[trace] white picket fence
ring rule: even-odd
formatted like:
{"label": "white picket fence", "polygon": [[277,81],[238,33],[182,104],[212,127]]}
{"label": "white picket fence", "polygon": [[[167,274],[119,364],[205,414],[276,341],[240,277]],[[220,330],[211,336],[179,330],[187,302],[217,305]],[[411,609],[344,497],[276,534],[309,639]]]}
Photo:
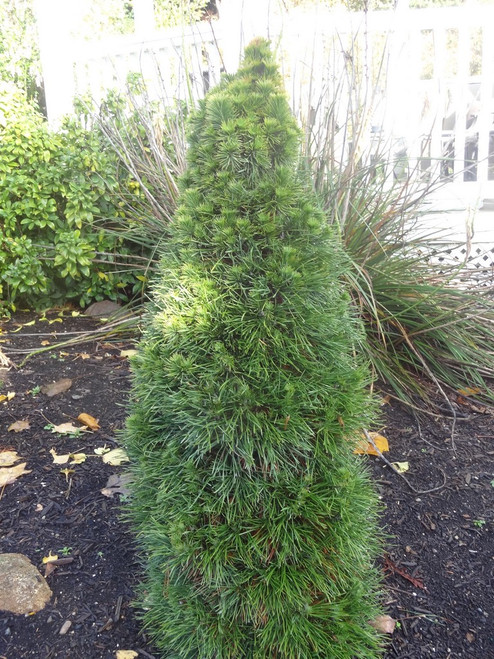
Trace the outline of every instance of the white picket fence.
{"label": "white picket fence", "polygon": [[[76,42],[63,22],[68,24],[75,0],[36,0],[49,119],[55,125],[64,113],[70,112],[74,95],[88,93],[96,100],[103,99],[108,89],[125,87],[129,74],[138,73],[145,79],[151,98],[166,95],[165,102],[200,97],[219,80],[222,71],[233,72],[238,65],[244,45],[255,35],[269,37],[274,45],[295,114],[315,132],[326,128],[328,113],[340,128],[348,123],[349,109],[368,115],[367,129],[358,135],[361,153],[371,153],[373,144],[387,143],[396,157],[396,168],[414,169],[421,175],[440,176],[446,184],[433,200],[434,209],[457,210],[457,215],[432,216],[431,223],[457,222],[459,241],[472,214],[487,199],[494,199],[494,7],[467,5],[455,8],[412,10],[398,3],[398,10],[361,13],[351,13],[320,8],[275,12],[271,0],[218,0],[220,19],[172,30],[157,32],[150,23],[152,0],[134,0],[135,8],[141,7],[139,28],[136,34],[89,43]],[[489,225],[480,242],[494,244],[494,216],[491,212]],[[344,149],[350,143],[345,127]]]}
{"label": "white picket fence", "polygon": [[[348,99],[355,81],[348,78],[348,58],[358,58],[361,75],[367,79],[366,99],[359,99],[370,113],[368,140],[384,137],[395,142],[396,150],[406,148],[409,159],[421,158],[422,168],[435,162],[443,177],[455,181],[457,193],[470,201],[494,195],[494,7],[465,5],[457,8],[369,12],[365,14],[332,11],[321,9],[271,13],[266,10],[270,2],[223,0],[219,20],[164,32],[151,29],[144,36],[142,24],[138,34],[79,44],[63,26],[64,17],[70,16],[72,0],[38,0],[42,54],[49,118],[54,123],[70,109],[74,95],[88,93],[100,100],[109,88],[124,87],[129,73],[140,72],[157,95],[165,89],[169,99],[199,97],[218,81],[222,70],[233,71],[238,64],[241,48],[254,34],[269,36],[276,47],[294,108],[300,118],[317,123],[337,95],[341,123],[348,110]],[[382,67],[379,77],[376,72],[380,63]],[[58,23],[52,20],[56,12]]]}

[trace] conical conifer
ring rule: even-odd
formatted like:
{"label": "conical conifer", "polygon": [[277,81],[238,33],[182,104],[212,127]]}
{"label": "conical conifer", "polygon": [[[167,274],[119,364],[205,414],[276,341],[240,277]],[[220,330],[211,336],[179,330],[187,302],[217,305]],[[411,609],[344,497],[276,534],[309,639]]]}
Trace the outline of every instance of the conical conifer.
{"label": "conical conifer", "polygon": [[147,577],[142,589],[145,625],[164,656],[180,659],[254,659],[371,658],[379,655],[379,637],[369,622],[376,616],[378,580],[372,564],[377,550],[376,499],[360,459],[353,455],[351,438],[367,423],[373,406],[367,392],[368,374],[354,353],[360,328],[350,313],[349,297],[339,284],[345,261],[324,217],[297,171],[298,129],[292,117],[268,43],[258,39],[247,48],[242,68],[209,93],[190,121],[188,167],[181,183],[181,200],[148,313],[145,332],[133,364],[134,386],[125,442],[132,461],[133,484],[129,511],[144,557]]}

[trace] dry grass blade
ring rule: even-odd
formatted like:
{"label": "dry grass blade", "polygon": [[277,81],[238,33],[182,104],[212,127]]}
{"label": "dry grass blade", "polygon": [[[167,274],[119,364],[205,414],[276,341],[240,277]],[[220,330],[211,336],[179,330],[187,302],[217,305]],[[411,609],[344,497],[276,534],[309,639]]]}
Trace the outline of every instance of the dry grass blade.
{"label": "dry grass blade", "polygon": [[[424,178],[420,160],[411,161],[393,151],[391,143],[378,131],[372,135],[369,129],[369,119],[374,109],[374,96],[381,76],[385,76],[386,44],[380,62],[371,72],[364,55],[356,49],[348,53],[340,78],[333,77],[333,86],[323,90],[324,98],[311,99],[308,105],[313,108],[326,108],[325,113],[305,129],[311,137],[305,140],[304,161],[323,205],[341,238],[353,267],[348,278],[356,309],[365,324],[366,341],[362,347],[379,378],[390,387],[398,398],[410,404],[430,404],[437,394],[445,401],[445,410],[455,419],[455,411],[446,392],[466,386],[477,387],[484,402],[494,402],[494,394],[488,383],[494,376],[494,306],[489,287],[472,281],[465,263],[448,266],[446,260],[438,258],[454,246],[447,233],[429,231],[423,221],[424,203],[441,182],[430,176]],[[342,98],[347,100],[343,109]]]}

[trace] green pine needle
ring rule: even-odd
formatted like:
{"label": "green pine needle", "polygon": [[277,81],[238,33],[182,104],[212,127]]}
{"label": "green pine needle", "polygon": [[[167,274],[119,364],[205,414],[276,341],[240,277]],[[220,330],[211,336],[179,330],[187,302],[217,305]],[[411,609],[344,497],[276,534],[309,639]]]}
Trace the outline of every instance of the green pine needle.
{"label": "green pine needle", "polygon": [[160,266],[139,349],[133,361],[133,396],[124,442],[132,462],[132,495],[128,513],[141,547],[147,577],[141,590],[144,625],[165,657],[213,659],[251,659],[374,658],[380,655],[381,638],[370,623],[379,613],[379,576],[372,564],[380,548],[377,499],[362,462],[352,451],[358,430],[374,418],[375,405],[368,393],[369,372],[356,353],[364,332],[352,313],[350,296],[341,284],[349,264],[313,195],[297,174],[299,131],[289,109],[268,43],[259,39],[247,48],[242,68],[209,93],[189,120],[187,168],[181,180],[179,204]]}

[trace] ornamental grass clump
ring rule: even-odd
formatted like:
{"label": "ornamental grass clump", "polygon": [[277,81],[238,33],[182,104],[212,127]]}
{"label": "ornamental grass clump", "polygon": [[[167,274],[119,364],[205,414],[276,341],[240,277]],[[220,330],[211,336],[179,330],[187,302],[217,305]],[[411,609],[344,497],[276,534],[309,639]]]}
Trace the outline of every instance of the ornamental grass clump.
{"label": "ornamental grass clump", "polygon": [[179,204],[156,281],[144,334],[133,362],[134,386],[125,442],[133,466],[129,516],[137,533],[147,574],[141,591],[144,624],[164,657],[213,659],[268,658],[291,659],[377,657],[380,653],[380,636],[371,624],[379,612],[379,580],[373,562],[379,548],[376,498],[361,459],[353,454],[354,438],[373,416],[374,406],[368,392],[368,372],[355,353],[362,330],[351,314],[349,296],[340,284],[346,263],[326,219],[297,172],[299,132],[290,112],[268,43],[258,39],[247,48],[241,69],[208,94],[189,122],[189,148]]}

